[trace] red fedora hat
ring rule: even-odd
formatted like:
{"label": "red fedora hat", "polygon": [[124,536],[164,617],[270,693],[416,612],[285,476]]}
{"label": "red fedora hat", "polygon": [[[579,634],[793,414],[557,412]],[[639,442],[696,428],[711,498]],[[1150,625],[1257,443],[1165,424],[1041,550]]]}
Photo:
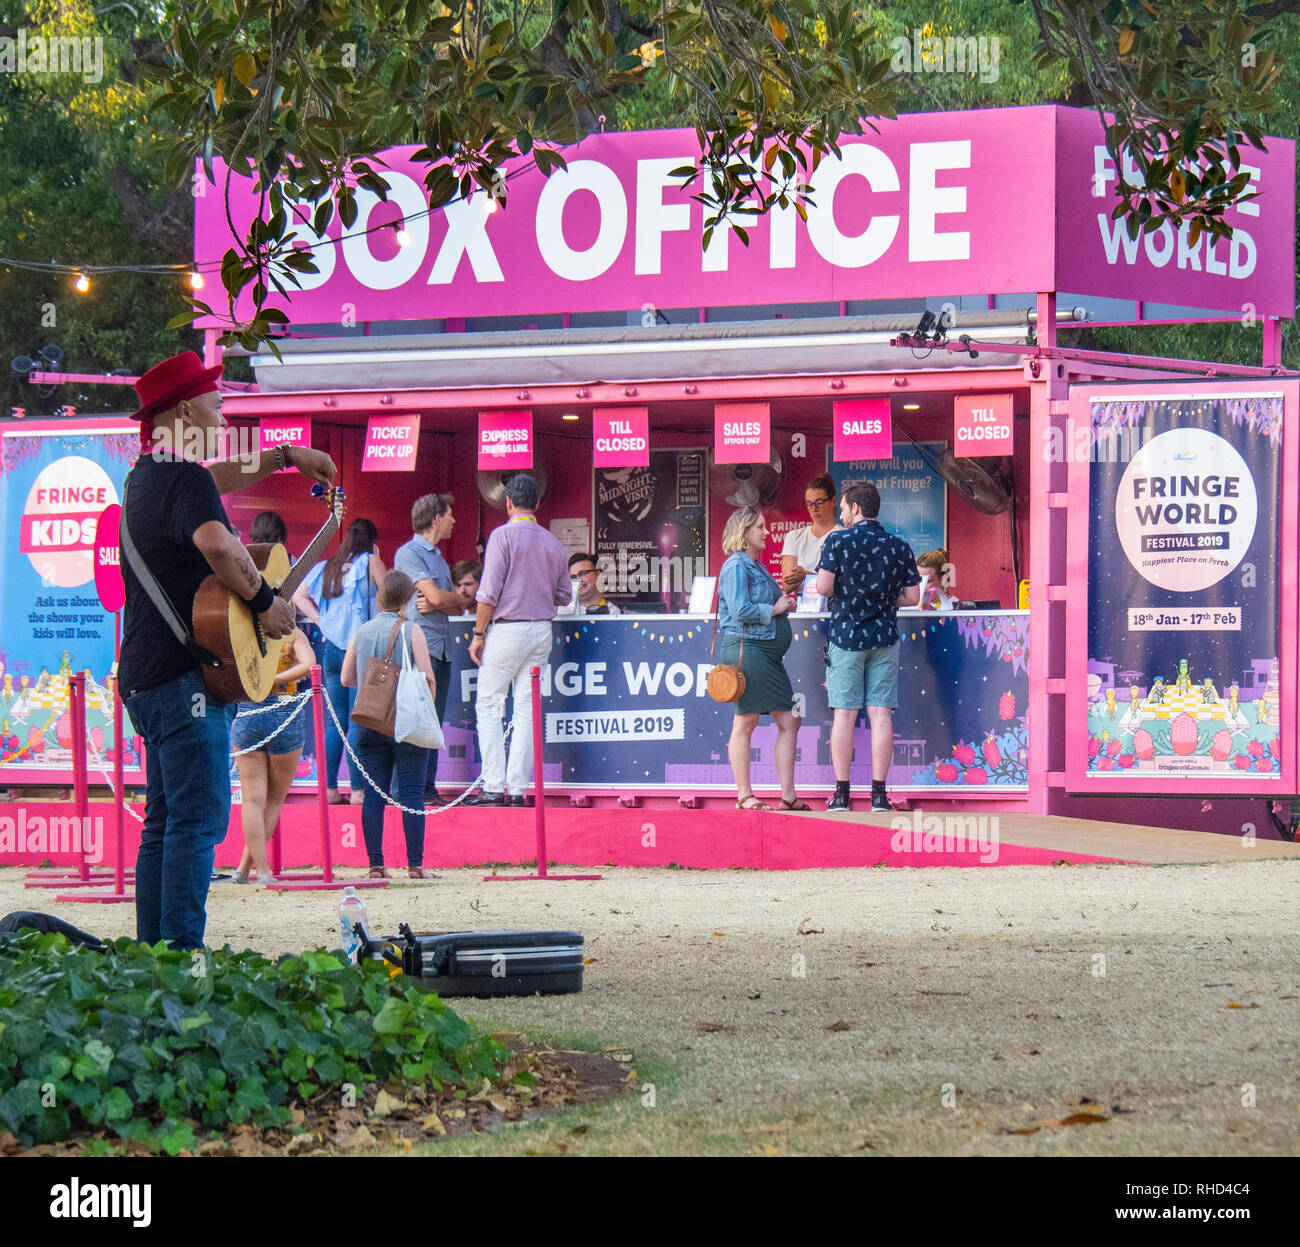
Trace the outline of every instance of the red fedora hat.
{"label": "red fedora hat", "polygon": [[145,373],[133,384],[141,405],[133,417],[138,420],[147,420],[174,407],[180,402],[218,389],[216,382],[222,371],[221,364],[207,369],[194,351],[187,351],[160,362]]}

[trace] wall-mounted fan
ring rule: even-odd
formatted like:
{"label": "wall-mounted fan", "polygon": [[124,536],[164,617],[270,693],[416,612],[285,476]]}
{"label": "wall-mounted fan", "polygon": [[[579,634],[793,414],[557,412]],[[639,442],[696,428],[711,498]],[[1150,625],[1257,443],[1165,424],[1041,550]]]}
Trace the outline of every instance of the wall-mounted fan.
{"label": "wall-mounted fan", "polygon": [[[480,497],[495,510],[504,512],[506,508],[505,485],[512,477],[518,474],[519,470],[512,469],[500,471],[478,471],[476,478],[477,487]],[[536,482],[539,493],[539,501],[545,497],[547,491],[548,477],[545,469],[539,462],[526,471]]]}
{"label": "wall-mounted fan", "polygon": [[1000,514],[1010,505],[1011,497],[1007,482],[1001,473],[991,473],[973,459],[955,457],[947,447],[937,456],[904,431],[904,434],[933,470],[949,484],[961,498],[976,510],[988,515]]}
{"label": "wall-mounted fan", "polygon": [[722,496],[731,505],[737,507],[772,506],[779,495],[782,483],[783,464],[779,452],[773,447],[768,463],[746,464],[715,463],[712,451],[709,455],[710,489],[713,496]]}

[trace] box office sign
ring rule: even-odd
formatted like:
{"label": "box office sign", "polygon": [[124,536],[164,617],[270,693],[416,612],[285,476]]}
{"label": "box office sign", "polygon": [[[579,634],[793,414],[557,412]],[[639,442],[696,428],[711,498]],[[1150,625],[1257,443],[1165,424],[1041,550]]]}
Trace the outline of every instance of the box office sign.
{"label": "box office sign", "polygon": [[506,470],[527,470],[533,466],[533,435],[531,411],[491,411],[480,413],[478,423],[478,471]]}
{"label": "box office sign", "polygon": [[745,402],[741,403],[720,403],[715,405],[714,462],[719,463],[766,463],[770,458],[770,405],[765,402]]}
{"label": "box office sign", "polygon": [[410,416],[371,416],[368,421],[361,471],[413,471],[416,463],[420,418],[418,414]]}
{"label": "box office sign", "polygon": [[954,454],[966,458],[1009,455],[1013,454],[1013,400],[1010,394],[999,395],[957,396],[954,401]]}
{"label": "box office sign", "polygon": [[[1188,779],[1214,789],[1281,784],[1289,699],[1280,682],[1280,551],[1283,394],[1260,391],[1216,391],[1207,387],[1186,393],[1092,399],[1088,407],[1099,454],[1089,467],[1086,707],[1071,713],[1086,717],[1087,750],[1070,759],[1076,773],[1132,784]],[[1124,446],[1125,454],[1100,453],[1110,445]]]}
{"label": "box office sign", "polygon": [[[273,449],[276,445],[286,445],[311,447],[311,421],[309,417],[287,417],[263,416],[260,421],[260,449],[264,451]],[[281,471],[293,471],[289,466]]]}
{"label": "box office sign", "polygon": [[593,467],[646,467],[649,463],[648,407],[613,407],[593,409]]}

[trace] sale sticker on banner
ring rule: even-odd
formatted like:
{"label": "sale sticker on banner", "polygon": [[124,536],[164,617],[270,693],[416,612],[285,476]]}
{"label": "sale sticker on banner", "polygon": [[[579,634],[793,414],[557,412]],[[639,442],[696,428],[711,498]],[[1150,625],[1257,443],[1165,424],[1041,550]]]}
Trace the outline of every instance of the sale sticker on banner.
{"label": "sale sticker on banner", "polygon": [[[311,422],[309,417],[283,417],[263,416],[260,421],[260,449],[264,451],[272,449],[277,445],[288,445],[310,447],[311,441]],[[281,471],[292,471],[289,466]]]}
{"label": "sale sticker on banner", "polygon": [[770,404],[763,402],[721,403],[715,405],[715,426],[714,459],[716,463],[766,463],[770,458]]}
{"label": "sale sticker on banner", "polygon": [[954,408],[954,453],[959,457],[981,457],[1011,455],[1013,451],[1013,397],[1009,394],[1000,395],[956,396]]}
{"label": "sale sticker on banner", "polygon": [[833,440],[833,456],[836,461],[844,462],[890,458],[892,451],[892,430],[890,400],[886,398],[839,400],[833,404],[834,435]]}
{"label": "sale sticker on banner", "polygon": [[489,411],[479,413],[479,436],[478,471],[517,469],[527,470],[533,466],[532,411]]}
{"label": "sale sticker on banner", "polygon": [[645,467],[649,465],[648,426],[648,407],[613,407],[593,409],[593,467]]}
{"label": "sale sticker on banner", "polygon": [[368,423],[361,471],[413,471],[416,463],[420,415],[407,416],[370,416]]}
{"label": "sale sticker on banner", "polygon": [[124,583],[120,566],[119,533],[121,506],[115,503],[105,508],[99,517],[96,530],[94,554],[94,577],[97,594],[104,609],[115,613],[123,608],[125,598]]}

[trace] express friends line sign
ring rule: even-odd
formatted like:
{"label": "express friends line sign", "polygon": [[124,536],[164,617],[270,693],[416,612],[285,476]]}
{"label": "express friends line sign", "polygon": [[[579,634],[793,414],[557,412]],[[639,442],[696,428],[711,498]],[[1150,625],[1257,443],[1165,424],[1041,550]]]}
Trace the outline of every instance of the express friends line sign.
{"label": "express friends line sign", "polygon": [[[544,179],[526,159],[505,165],[506,205],[500,210],[486,191],[429,213],[411,146],[386,151],[389,201],[358,189],[358,220],[347,232],[333,219],[322,244],[304,217],[296,235],[320,269],[287,298],[290,318],[300,324],[596,310],[740,305],[849,299],[1055,290],[1229,310],[1289,316],[1294,310],[1295,144],[1269,138],[1269,153],[1243,149],[1242,164],[1260,198],[1226,215],[1236,232],[1232,241],[1189,238],[1167,226],[1134,243],[1111,215],[1117,172],[1104,146],[1100,121],[1092,111],[1046,107],[914,115],[877,122],[878,132],[843,139],[840,158],[826,157],[810,178],[814,196],[804,223],[792,206],[747,223],[748,248],[724,228],[702,249],[703,209],[671,173],[699,155],[694,130],[599,134],[563,150],[569,168]],[[222,195],[225,170],[196,202],[195,260],[214,264],[232,243]],[[241,236],[257,209],[249,179],[231,178],[231,216]],[[401,223],[410,242],[399,247],[395,226]],[[243,297],[236,312],[246,317],[252,305]]]}

